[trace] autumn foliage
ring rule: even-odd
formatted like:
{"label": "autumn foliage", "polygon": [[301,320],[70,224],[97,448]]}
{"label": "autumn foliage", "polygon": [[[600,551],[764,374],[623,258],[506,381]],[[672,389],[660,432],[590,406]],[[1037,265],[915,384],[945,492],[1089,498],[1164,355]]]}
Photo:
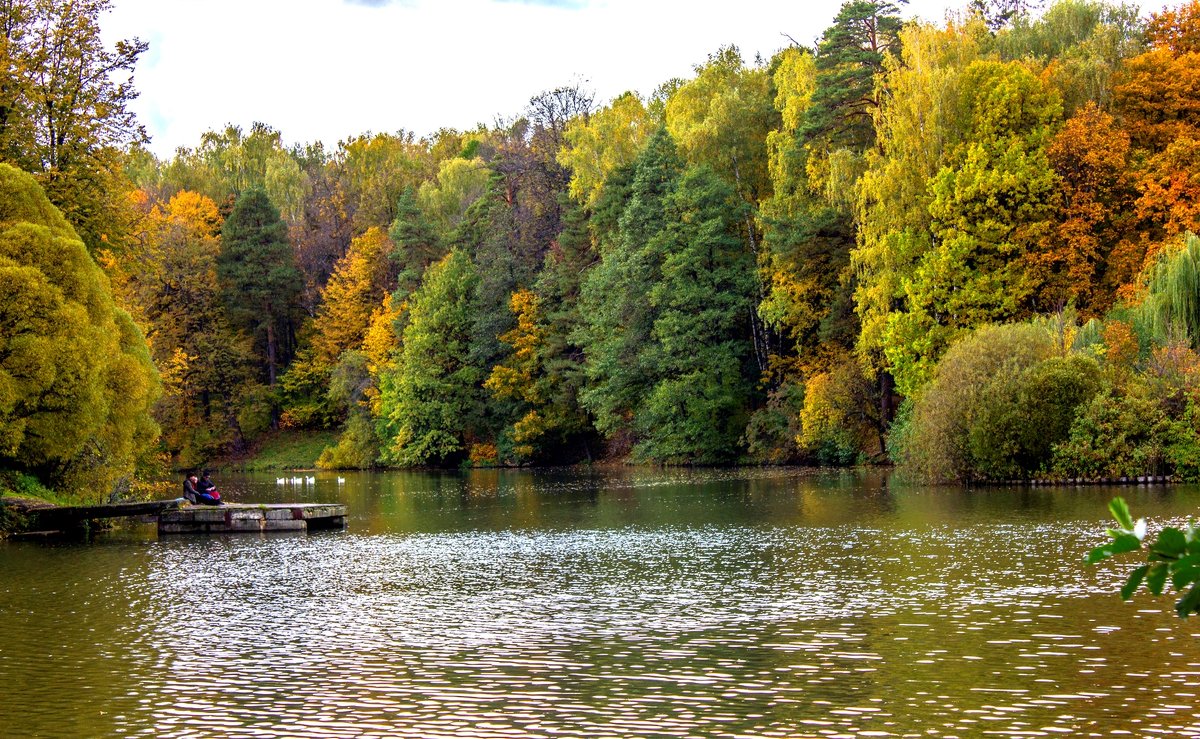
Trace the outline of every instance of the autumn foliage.
{"label": "autumn foliage", "polygon": [[[153,411],[162,428],[160,447],[178,467],[247,452],[266,434],[293,429],[336,429],[338,438],[318,460],[322,467],[521,465],[611,458],[660,463],[809,462],[847,464],[890,457],[933,476],[971,478],[1142,469],[1186,471],[1199,310],[1194,233],[1200,229],[1200,2],[1189,2],[1139,18],[1131,8],[1093,0],[1060,0],[1038,11],[985,2],[940,24],[904,20],[896,2],[847,1],[813,47],[788,46],[768,59],[749,60],[735,47],[716,48],[683,79],[600,102],[576,85],[543,91],[511,119],[462,131],[364,133],[336,144],[285,145],[283,133],[264,123],[216,129],[164,161],[148,153],[126,106],[133,92],[100,85],[91,92],[109,102],[110,129],[74,117],[59,181],[36,133],[45,121],[20,104],[0,124],[0,153],[41,177],[66,221],[40,204],[22,218],[54,231],[69,222],[104,268],[118,310],[47,322],[37,330],[84,332],[46,351],[71,353],[98,317],[132,358],[139,325],[164,390]],[[128,460],[145,443],[109,434],[100,420],[58,435],[75,451],[55,458],[63,475],[85,447]],[[129,398],[93,381],[61,385],[88,407],[144,408],[156,391],[129,359]],[[14,100],[32,100],[48,60],[11,46]],[[2,432],[12,464],[52,464],[36,447],[32,416]],[[19,397],[46,395],[44,367],[0,386],[0,409],[16,418]],[[13,248],[14,311],[50,300]],[[81,42],[59,50],[68,56],[100,48],[93,18],[58,20]],[[126,72],[143,50],[134,44],[103,57]],[[92,367],[92,356],[62,355],[61,363]],[[64,257],[84,280],[98,273]],[[14,225],[14,245],[34,238]],[[1028,434],[1030,417],[1047,433]]]}

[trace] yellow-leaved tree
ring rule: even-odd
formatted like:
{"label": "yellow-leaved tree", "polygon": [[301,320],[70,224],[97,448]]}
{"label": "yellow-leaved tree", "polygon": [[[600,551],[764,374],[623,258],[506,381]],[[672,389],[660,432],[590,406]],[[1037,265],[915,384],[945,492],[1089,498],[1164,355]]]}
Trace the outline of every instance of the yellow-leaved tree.
{"label": "yellow-leaved tree", "polygon": [[580,116],[568,122],[564,135],[564,144],[557,156],[559,164],[570,169],[569,194],[578,201],[588,206],[594,206],[609,175],[613,171],[634,161],[640,149],[653,130],[652,118],[639,97],[634,92],[626,92],[616,98],[606,107],[590,116]]}
{"label": "yellow-leaved tree", "polygon": [[395,246],[382,229],[373,227],[352,241],[347,252],[337,264],[324,290],[324,301],[314,322],[313,344],[319,362],[329,365],[335,364],[343,352],[359,348],[365,337],[373,313],[395,279],[394,266],[389,257]]}
{"label": "yellow-leaved tree", "polygon": [[495,366],[483,386],[499,399],[516,401],[524,406],[524,415],[505,433],[510,437],[512,453],[520,463],[534,456],[540,439],[561,424],[561,419],[556,418],[547,398],[549,381],[545,374],[540,355],[544,352],[547,330],[539,323],[542,310],[538,296],[528,289],[521,289],[511,294],[510,307],[517,319],[517,327],[503,334],[499,339],[513,349],[504,363]]}
{"label": "yellow-leaved tree", "polygon": [[105,251],[100,255],[118,302],[132,312],[140,325],[145,326],[152,356],[162,375],[163,397],[155,408],[155,416],[163,428],[163,448],[181,468],[199,466],[242,445],[266,428],[263,415],[250,400],[261,395],[252,343],[233,329],[222,299],[216,273],[222,220],[215,202],[200,193],[184,190],[148,209],[129,247],[116,254]]}
{"label": "yellow-leaved tree", "polygon": [[396,247],[383,229],[372,227],[351,242],[350,248],[338,263],[324,290],[324,301],[313,324],[312,352],[294,365],[289,374],[302,377],[303,373],[321,378],[327,390],[322,401],[334,415],[346,418],[343,434],[337,447],[325,450],[318,462],[319,466],[330,468],[364,468],[373,464],[378,451],[368,407],[377,394],[375,380],[370,368],[375,364],[362,350],[389,286],[396,282],[395,263],[390,257]]}
{"label": "yellow-leaved tree", "polygon": [[138,456],[153,444],[159,432],[149,410],[159,394],[159,381],[143,336],[128,314],[114,305],[109,282],[80,239],[30,174],[0,163],[0,468],[26,473],[74,498],[96,501],[105,498],[133,473]]}
{"label": "yellow-leaved tree", "polygon": [[[345,402],[329,397],[330,380],[350,354],[358,352],[369,328],[373,314],[396,279],[395,263],[391,258],[395,246],[383,229],[374,226],[351,241],[347,251],[337,263],[322,293],[322,303],[310,327],[309,340],[281,380],[285,395],[285,410],[281,421],[284,426],[294,428],[328,426],[340,421],[345,414]],[[352,365],[360,365],[359,356],[348,359]]]}

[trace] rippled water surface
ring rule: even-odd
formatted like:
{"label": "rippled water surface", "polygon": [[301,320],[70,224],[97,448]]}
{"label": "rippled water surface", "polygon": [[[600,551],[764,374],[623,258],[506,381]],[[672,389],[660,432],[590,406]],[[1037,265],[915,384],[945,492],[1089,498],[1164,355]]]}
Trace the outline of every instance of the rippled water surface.
{"label": "rippled water surface", "polygon": [[[277,485],[274,476],[224,478],[226,497],[242,500],[344,500],[351,508],[348,531],[303,535],[156,538],[152,528],[115,532],[89,544],[0,542],[0,735],[557,737],[1092,736],[1200,736],[1200,621],[1174,619],[1168,599],[1122,603],[1115,593],[1129,564],[1086,568],[1081,554],[1102,540],[1109,489],[937,489],[891,486],[882,475],[776,470],[425,474],[319,475],[315,485]],[[1200,488],[1177,487],[1119,490],[1155,524],[1182,520],[1200,507]]]}

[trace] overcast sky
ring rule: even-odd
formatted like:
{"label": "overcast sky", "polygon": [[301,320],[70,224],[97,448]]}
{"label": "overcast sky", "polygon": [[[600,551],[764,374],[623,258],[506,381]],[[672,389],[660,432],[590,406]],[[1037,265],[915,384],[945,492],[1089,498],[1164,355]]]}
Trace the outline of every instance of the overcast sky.
{"label": "overcast sky", "polygon": [[[603,103],[630,88],[646,95],[668,78],[691,76],[693,67],[722,45],[736,44],[747,60],[771,54],[789,43],[785,35],[811,45],[833,18],[842,0],[510,0],[114,0],[113,11],[100,19],[107,42],[137,36],[151,45],[139,62],[134,83],[142,95],[132,106],[152,137],[151,149],[166,157],[179,146],[195,146],[202,132],[232,123],[245,127],[260,120],[281,131],[287,143],[321,140],[329,144],[363,132],[405,129],[423,136],[441,127],[464,129],[520,113],[531,95],[578,80]],[[967,0],[912,0],[904,14],[941,22],[947,9],[961,8]]]}

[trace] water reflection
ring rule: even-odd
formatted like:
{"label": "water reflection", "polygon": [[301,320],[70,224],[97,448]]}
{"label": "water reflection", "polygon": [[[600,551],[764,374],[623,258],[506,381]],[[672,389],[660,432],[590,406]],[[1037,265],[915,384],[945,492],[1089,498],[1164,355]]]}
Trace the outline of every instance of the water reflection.
{"label": "water reflection", "polygon": [[[314,487],[277,486],[269,476],[224,480],[230,495],[244,499],[342,499],[352,507],[349,532],[304,536],[156,539],[131,533],[94,545],[0,544],[0,683],[21,698],[21,709],[0,712],[0,735],[476,736],[904,736],[1199,735],[1200,656],[1194,627],[1163,612],[1165,603],[1122,604],[1114,595],[1121,572],[1081,566],[1080,553],[1099,538],[1108,492],[1092,489],[968,491],[897,487],[880,476],[774,470],[593,472],[348,475],[345,485],[320,475]],[[1197,490],[1125,490],[1138,512],[1177,520],[1195,510]]]}

